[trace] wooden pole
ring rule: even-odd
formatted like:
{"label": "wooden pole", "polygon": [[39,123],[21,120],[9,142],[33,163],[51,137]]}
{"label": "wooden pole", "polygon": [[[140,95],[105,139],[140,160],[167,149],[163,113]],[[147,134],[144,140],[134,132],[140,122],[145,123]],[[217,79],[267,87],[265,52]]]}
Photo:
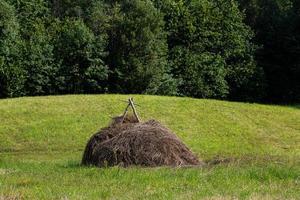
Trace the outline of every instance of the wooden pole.
{"label": "wooden pole", "polygon": [[129,106],[130,108],[130,104],[129,102],[126,108],[122,117],[122,122],[120,123],[123,123],[126,115],[127,115],[128,111]]}
{"label": "wooden pole", "polygon": [[139,123],[141,121],[137,113],[133,100],[133,98],[129,98],[128,100],[128,104],[122,116],[122,120],[121,123],[123,123],[126,116],[128,112],[129,107],[131,107],[133,111],[134,115]]}
{"label": "wooden pole", "polygon": [[138,115],[135,107],[133,102],[133,98],[130,98],[129,101],[129,105],[132,107],[133,111],[134,114],[138,122],[140,122],[141,121]]}

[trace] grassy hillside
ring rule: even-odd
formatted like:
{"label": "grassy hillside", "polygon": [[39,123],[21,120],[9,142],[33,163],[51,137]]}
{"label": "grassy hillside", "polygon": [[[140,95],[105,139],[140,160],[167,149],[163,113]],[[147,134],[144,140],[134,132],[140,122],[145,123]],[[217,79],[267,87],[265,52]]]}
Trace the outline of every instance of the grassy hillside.
{"label": "grassy hillside", "polygon": [[245,199],[300,199],[300,106],[274,106],[207,100],[200,100],[185,98],[146,96],[134,96],[135,100],[139,105],[138,112],[144,120],[154,118],[162,122],[175,132],[200,158],[208,162],[215,160],[227,160],[216,165],[209,165],[203,168],[179,169],[161,168],[153,169],[137,168],[121,169],[116,167],[108,169],[87,168],[79,166],[84,147],[89,137],[96,131],[109,123],[111,116],[121,114],[127,103],[121,102],[129,96],[115,95],[99,95],[91,96],[79,95],[77,96],[61,96],[0,100],[0,198],[49,199],[139,199],[143,198],[154,199],[230,199],[234,198]]}

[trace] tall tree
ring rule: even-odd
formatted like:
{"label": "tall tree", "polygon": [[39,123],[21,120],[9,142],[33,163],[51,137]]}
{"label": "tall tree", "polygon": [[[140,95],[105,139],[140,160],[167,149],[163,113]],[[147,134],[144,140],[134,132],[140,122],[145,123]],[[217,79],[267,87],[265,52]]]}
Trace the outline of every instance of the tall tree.
{"label": "tall tree", "polygon": [[51,17],[47,2],[43,0],[20,0],[16,1],[11,1],[13,2],[18,14],[18,19],[21,25],[20,28],[20,34],[23,41],[22,52],[22,65],[25,70],[27,75],[25,83],[25,90],[28,95],[38,95],[49,94],[53,93],[51,81],[55,75],[55,70],[53,54],[53,46],[51,43],[51,37],[48,32],[47,28],[51,22]]}
{"label": "tall tree", "polygon": [[115,92],[130,93],[143,93],[166,94],[171,95],[176,94],[176,81],[170,76],[167,61],[167,53],[166,32],[163,30],[164,26],[162,14],[154,6],[150,0],[126,0],[120,1],[110,2],[110,9],[109,13],[110,19],[110,26],[108,32],[109,40],[108,49],[109,55],[107,61],[111,71],[110,82],[112,85],[111,89]]}
{"label": "tall tree", "polygon": [[99,0],[51,0],[50,2],[49,0],[49,5],[51,5],[52,16],[62,19],[66,17],[74,17],[84,19],[87,17],[88,13],[88,8],[93,4],[91,3],[96,2]]}
{"label": "tall tree", "polygon": [[103,61],[103,57],[105,56],[103,43],[105,44],[101,39],[96,37],[93,33],[84,23],[81,19],[66,18],[63,22],[58,21],[56,33],[55,46],[54,51],[55,59],[59,64],[58,76],[56,78],[57,87],[60,93],[95,93],[104,92],[106,87],[105,85],[108,74],[108,70]]}
{"label": "tall tree", "polygon": [[4,0],[0,0],[0,98],[7,97],[12,97],[19,96],[25,94],[23,89],[25,80],[25,71],[20,63],[20,59],[19,55],[20,53],[19,49],[21,45],[21,41],[19,35],[19,25],[17,21],[15,11],[13,7]]}
{"label": "tall tree", "polygon": [[169,59],[172,66],[172,71],[176,77],[181,78],[183,81],[180,87],[181,93],[185,95],[197,97],[214,98],[247,99],[252,99],[254,95],[254,91],[258,89],[256,85],[249,87],[256,74],[261,74],[261,72],[255,63],[253,57],[255,50],[255,46],[251,41],[253,35],[250,29],[243,22],[243,16],[234,1],[211,0],[193,1],[175,0],[162,1],[156,0],[155,4],[165,13],[166,29],[168,32]]}
{"label": "tall tree", "polygon": [[261,47],[257,54],[257,61],[259,65],[263,67],[266,76],[267,88],[267,101],[278,102],[300,102],[300,50],[299,52],[300,44],[300,11],[299,13],[300,3],[296,0],[250,0],[252,1],[239,0],[241,8],[246,12],[246,21],[254,30],[256,34],[255,41]]}

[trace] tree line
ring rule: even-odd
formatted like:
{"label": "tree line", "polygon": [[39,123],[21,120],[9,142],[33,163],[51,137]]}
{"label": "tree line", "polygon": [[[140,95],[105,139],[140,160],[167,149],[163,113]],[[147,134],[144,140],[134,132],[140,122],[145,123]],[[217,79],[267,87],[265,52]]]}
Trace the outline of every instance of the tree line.
{"label": "tree line", "polygon": [[0,0],[0,98],[60,94],[99,93],[130,93],[187,96],[201,98],[210,98],[242,101],[289,102],[300,102],[300,3],[295,0],[142,0]]}

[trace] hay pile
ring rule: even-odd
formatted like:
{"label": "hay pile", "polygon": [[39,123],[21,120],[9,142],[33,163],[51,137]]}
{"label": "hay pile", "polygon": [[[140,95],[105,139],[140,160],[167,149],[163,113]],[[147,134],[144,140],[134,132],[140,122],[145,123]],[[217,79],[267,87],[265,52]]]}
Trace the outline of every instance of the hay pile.
{"label": "hay pile", "polygon": [[132,117],[128,117],[122,122],[119,117],[115,117],[109,127],[104,128],[94,135],[90,139],[86,146],[82,161],[82,165],[94,165],[100,167],[114,166],[117,165],[125,167],[133,165],[152,167],[159,166],[181,166],[200,165],[202,164],[194,154],[181,142],[177,136],[158,122],[154,120],[151,120],[143,123],[139,123]]}

